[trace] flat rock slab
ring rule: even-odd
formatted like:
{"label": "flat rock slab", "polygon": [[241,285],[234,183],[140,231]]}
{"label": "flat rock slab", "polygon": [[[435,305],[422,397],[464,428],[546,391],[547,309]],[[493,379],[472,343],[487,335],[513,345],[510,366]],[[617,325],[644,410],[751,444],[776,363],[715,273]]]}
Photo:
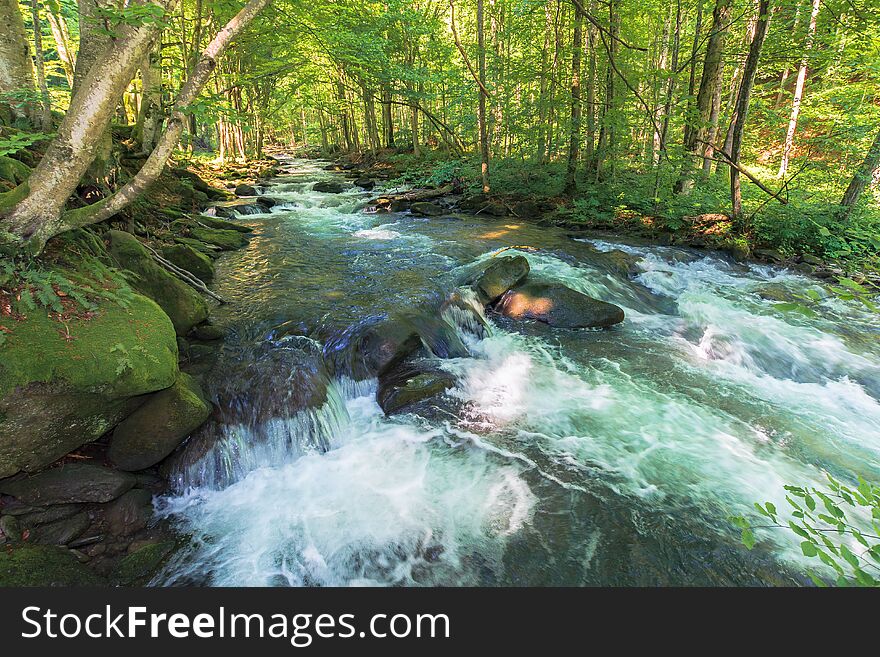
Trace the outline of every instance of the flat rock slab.
{"label": "flat rock slab", "polygon": [[16,497],[29,504],[45,505],[86,502],[102,503],[112,501],[133,487],[137,480],[134,475],[98,465],[82,463],[69,463],[62,466],[47,470],[28,478],[12,482],[0,482],[0,492]]}

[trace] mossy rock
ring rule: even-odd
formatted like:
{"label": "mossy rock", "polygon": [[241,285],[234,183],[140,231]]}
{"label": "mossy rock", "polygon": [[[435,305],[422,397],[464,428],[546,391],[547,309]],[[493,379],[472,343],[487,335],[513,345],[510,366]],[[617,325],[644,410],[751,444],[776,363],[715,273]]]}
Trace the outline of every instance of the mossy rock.
{"label": "mossy rock", "polygon": [[31,170],[27,165],[15,159],[4,156],[0,156],[0,179],[7,181],[15,185],[22,183],[28,180]]}
{"label": "mossy rock", "polygon": [[176,243],[189,246],[195,250],[209,257],[214,258],[218,257],[220,254],[220,250],[216,248],[198,240],[184,237],[175,236],[172,238]]}
{"label": "mossy rock", "polygon": [[101,301],[93,316],[73,317],[63,322],[54,319],[42,308],[30,312],[21,320],[5,319],[4,324],[10,330],[0,352],[0,479],[20,471],[35,472],[75,449],[102,436],[143,402],[145,394],[169,387],[176,381],[178,370],[178,355],[174,329],[167,315],[150,299],[135,293],[124,307],[113,301]]}
{"label": "mossy rock", "polygon": [[247,226],[235,223],[218,218],[205,215],[200,215],[195,219],[199,222],[210,228],[225,230],[233,230],[242,233],[252,233],[253,229]]}
{"label": "mossy rock", "polygon": [[103,580],[76,559],[70,551],[59,547],[32,545],[19,545],[8,549],[0,550],[0,587],[85,586],[98,586],[106,584]]}
{"label": "mossy rock", "polygon": [[114,431],[108,453],[109,460],[123,470],[133,471],[142,470],[158,463],[170,454],[193,431],[206,421],[210,413],[210,405],[195,380],[187,374],[181,373],[173,386],[157,393],[119,424]]}
{"label": "mossy rock", "polygon": [[224,250],[235,250],[244,247],[248,242],[245,236],[241,233],[235,230],[218,229],[197,227],[190,231],[192,237],[208,244],[212,244]]}
{"label": "mossy rock", "polygon": [[209,281],[213,279],[214,275],[214,268],[211,259],[203,253],[186,244],[176,244],[171,246],[167,246],[162,249],[162,255],[173,264],[191,273],[203,281]]}
{"label": "mossy rock", "polygon": [[137,549],[120,560],[110,578],[113,583],[120,586],[145,586],[159,570],[175,549],[176,543],[170,539],[145,545]]}
{"label": "mossy rock", "polygon": [[178,335],[184,335],[194,326],[204,321],[208,316],[209,309],[207,303],[196,291],[161,267],[135,236],[121,231],[111,230],[106,234],[110,241],[110,254],[120,266],[136,274],[132,284],[138,291],[153,299],[168,314]]}

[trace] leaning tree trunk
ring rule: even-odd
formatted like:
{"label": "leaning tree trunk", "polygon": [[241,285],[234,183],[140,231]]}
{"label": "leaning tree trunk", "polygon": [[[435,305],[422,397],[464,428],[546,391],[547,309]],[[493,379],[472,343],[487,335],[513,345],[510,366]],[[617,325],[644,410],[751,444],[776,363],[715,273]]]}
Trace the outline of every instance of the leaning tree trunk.
{"label": "leaning tree trunk", "polygon": [[816,30],[817,20],[821,0],[813,0],[804,53],[800,63],[795,88],[790,119],[785,139],[778,177],[784,177],[788,168],[791,152],[794,145],[794,141],[804,89],[809,55],[811,50]]}
{"label": "leaning tree trunk", "polygon": [[44,56],[42,44],[42,26],[39,14],[39,0],[31,0],[31,11],[34,36],[34,55],[37,86],[40,97],[40,104],[39,121],[41,129],[45,132],[52,132],[52,113],[50,99],[46,81]]}
{"label": "leaning tree trunk", "polygon": [[[28,179],[28,195],[0,219],[0,233],[5,233],[3,240],[39,252],[49,238],[70,227],[61,217],[64,206],[93,160],[118,103],[139,65],[151,48],[160,28],[154,24],[145,24],[137,26],[120,26],[117,37],[84,77],[73,95],[67,112],[45,154]],[[177,0],[160,0],[152,3],[167,11]],[[150,0],[141,0],[142,5]]]}
{"label": "leaning tree trunk", "polygon": [[[6,105],[14,118],[33,120],[35,109],[29,99],[35,91],[33,73],[33,68],[26,31],[17,0],[0,0],[0,64],[0,96],[6,97],[5,101],[0,97],[0,105]],[[13,97],[17,94],[22,94],[20,102]]]}
{"label": "leaning tree trunk", "polygon": [[259,13],[272,0],[251,0],[223,28],[202,52],[201,57],[177,96],[170,116],[156,146],[138,173],[110,197],[90,206],[68,212],[64,216],[65,230],[95,223],[108,219],[122,210],[147,189],[161,174],[168,159],[179,140],[187,123],[185,109],[195,101],[216,68],[218,59],[229,44]]}
{"label": "leaning tree trunk", "polygon": [[742,202],[740,180],[740,171],[738,167],[744,130],[747,118],[751,92],[753,87],[762,47],[767,34],[770,18],[770,10],[771,0],[760,0],[758,10],[758,17],[753,38],[743,71],[743,76],[735,108],[736,118],[733,128],[730,153],[728,153],[730,161],[731,216],[736,222],[741,218],[742,210]]}
{"label": "leaning tree trunk", "polygon": [[731,8],[731,0],[716,0],[699,89],[697,96],[697,116],[688,118],[684,133],[684,142],[685,154],[680,175],[676,182],[674,192],[687,195],[694,186],[693,173],[695,158],[704,152],[704,145],[710,123],[716,86],[721,84],[721,75],[723,67],[723,55],[725,35],[729,24]]}
{"label": "leaning tree trunk", "polygon": [[843,219],[847,219],[858,202],[863,192],[867,185],[872,179],[874,172],[880,168],[880,132],[879,130],[872,145],[869,149],[863,162],[856,172],[844,194],[840,203],[843,208]]}

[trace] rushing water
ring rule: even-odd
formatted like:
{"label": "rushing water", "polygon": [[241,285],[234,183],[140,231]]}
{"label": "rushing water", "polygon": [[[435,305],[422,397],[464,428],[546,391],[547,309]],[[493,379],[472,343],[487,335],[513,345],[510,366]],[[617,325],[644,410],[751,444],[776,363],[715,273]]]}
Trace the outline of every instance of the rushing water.
{"label": "rushing water", "polygon": [[[745,551],[726,518],[749,511],[754,501],[770,500],[785,509],[784,484],[821,484],[826,476],[880,478],[880,324],[865,309],[828,297],[813,317],[781,310],[772,299],[819,285],[785,270],[737,264],[719,255],[669,247],[644,247],[572,239],[563,232],[506,219],[456,216],[422,219],[406,214],[365,214],[368,195],[354,187],[339,195],[313,192],[315,181],[334,178],[314,162],[291,161],[265,193],[281,203],[270,213],[239,218],[256,231],[249,247],[219,260],[216,289],[232,303],[216,310],[215,318],[231,335],[209,379],[218,414],[193,440],[176,470],[177,493],[159,501],[160,512],[193,538],[155,583],[223,585],[542,585],[781,584],[802,580],[805,567],[795,541],[781,533],[762,533],[756,550]],[[477,262],[510,245],[530,260],[532,278],[558,282],[626,309],[625,323],[607,331],[566,331],[489,316],[490,332],[480,339],[454,311],[444,315],[460,334],[471,355],[436,361],[458,377],[447,413],[385,417],[375,401],[375,380],[357,380],[347,348],[358,327],[401,310],[437,308]],[[604,253],[617,249],[633,256],[633,272],[611,265]]]}

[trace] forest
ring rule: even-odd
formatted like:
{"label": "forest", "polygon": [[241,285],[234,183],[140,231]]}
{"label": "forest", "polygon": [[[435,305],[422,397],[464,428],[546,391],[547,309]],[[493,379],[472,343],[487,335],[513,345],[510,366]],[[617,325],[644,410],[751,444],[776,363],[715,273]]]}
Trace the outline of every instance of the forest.
{"label": "forest", "polygon": [[[64,584],[503,584],[746,585],[877,584],[880,542],[880,406],[878,329],[880,281],[880,2],[876,0],[20,0],[0,0],[0,545],[0,585]],[[277,466],[267,493],[334,509],[349,522],[348,535],[302,511],[269,509],[253,480]],[[560,554],[597,549],[598,567],[567,566]],[[398,500],[394,477],[411,478],[419,493]],[[254,518],[296,528],[279,540]],[[641,563],[627,561],[622,544],[642,546]],[[232,504],[241,517],[211,513],[211,504]],[[671,528],[660,519],[686,511],[694,516]],[[203,491],[204,509],[183,502],[191,490]],[[544,526],[546,514],[570,517],[565,527]],[[461,499],[440,489],[440,480],[459,485]],[[307,482],[328,477],[334,494]],[[321,568],[309,563],[310,549],[327,559]],[[717,558],[712,575],[697,564]]]}

